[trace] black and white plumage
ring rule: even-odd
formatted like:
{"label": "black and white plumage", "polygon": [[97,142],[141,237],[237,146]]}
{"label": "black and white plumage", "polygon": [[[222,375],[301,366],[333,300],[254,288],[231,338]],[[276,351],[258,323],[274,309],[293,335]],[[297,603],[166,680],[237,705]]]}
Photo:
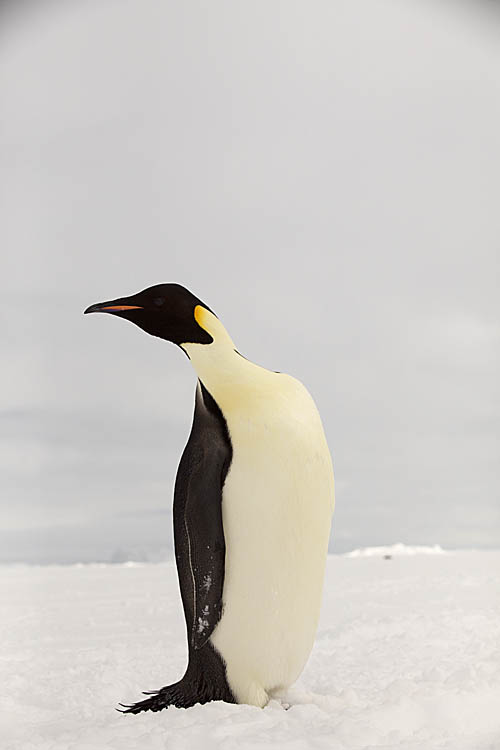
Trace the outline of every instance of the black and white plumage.
{"label": "black and white plumage", "polygon": [[176,561],[186,623],[189,659],[183,679],[150,695],[147,699],[126,708],[126,712],[156,711],[171,705],[182,707],[218,700],[264,706],[273,693],[287,688],[301,673],[312,646],[317,625],[333,503],[333,475],[331,461],[318,412],[310,395],[301,383],[290,376],[265,370],[239,355],[225,328],[211,310],[182,286],[167,284],[154,286],[136,295],[90,306],[85,312],[108,312],[130,320],[149,333],[177,343],[187,353],[198,375],[194,418],[191,433],[180,462],[175,485],[173,517]]}

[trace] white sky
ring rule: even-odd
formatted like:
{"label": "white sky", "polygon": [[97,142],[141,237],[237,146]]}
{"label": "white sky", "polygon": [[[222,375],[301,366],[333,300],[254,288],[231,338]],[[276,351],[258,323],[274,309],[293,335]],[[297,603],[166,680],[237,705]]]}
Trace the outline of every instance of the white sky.
{"label": "white sky", "polygon": [[186,358],[174,348],[115,318],[81,316],[86,305],[169,280],[184,284],[216,310],[243,354],[268,368],[292,373],[307,385],[318,403],[334,458],[337,486],[333,550],[398,541],[458,546],[500,545],[499,347],[500,17],[488,4],[407,0],[167,2],[158,0],[39,1],[4,5],[0,21],[0,132],[3,359],[0,375],[0,559],[71,560],[159,554],[171,545],[170,515],[173,478],[191,423],[195,377]]}

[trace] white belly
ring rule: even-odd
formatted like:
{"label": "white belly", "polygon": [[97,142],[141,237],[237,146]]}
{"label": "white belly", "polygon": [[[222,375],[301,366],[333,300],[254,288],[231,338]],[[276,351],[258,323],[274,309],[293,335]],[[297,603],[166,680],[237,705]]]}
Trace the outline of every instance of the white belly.
{"label": "white belly", "polygon": [[280,377],[279,394],[225,413],[233,445],[233,460],[223,490],[223,520],[226,548],[223,616],[210,639],[225,661],[229,685],[238,702],[265,705],[271,691],[291,685],[301,673],[312,647],[318,622],[333,503],[333,476],[330,456],[317,410],[310,396],[299,382],[284,375]]}

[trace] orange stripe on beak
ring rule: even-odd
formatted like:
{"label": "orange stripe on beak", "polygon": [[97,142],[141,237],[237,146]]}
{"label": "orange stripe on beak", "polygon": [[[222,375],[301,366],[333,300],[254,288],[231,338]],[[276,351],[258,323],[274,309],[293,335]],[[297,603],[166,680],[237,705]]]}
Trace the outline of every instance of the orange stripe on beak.
{"label": "orange stripe on beak", "polygon": [[125,305],[117,305],[113,306],[109,306],[101,307],[100,310],[107,311],[123,311],[135,309],[144,309],[139,306]]}

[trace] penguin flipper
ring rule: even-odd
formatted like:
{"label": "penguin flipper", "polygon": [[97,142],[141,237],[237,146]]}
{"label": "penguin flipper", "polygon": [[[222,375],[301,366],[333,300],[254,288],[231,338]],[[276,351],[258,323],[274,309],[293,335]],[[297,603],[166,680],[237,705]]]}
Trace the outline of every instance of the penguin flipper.
{"label": "penguin flipper", "polygon": [[193,426],[178,469],[174,499],[174,527],[177,564],[188,633],[189,650],[200,650],[207,642],[222,614],[222,597],[225,569],[225,543],[222,519],[222,488],[232,457],[232,449],[226,423],[218,406],[201,382],[197,388]]}

